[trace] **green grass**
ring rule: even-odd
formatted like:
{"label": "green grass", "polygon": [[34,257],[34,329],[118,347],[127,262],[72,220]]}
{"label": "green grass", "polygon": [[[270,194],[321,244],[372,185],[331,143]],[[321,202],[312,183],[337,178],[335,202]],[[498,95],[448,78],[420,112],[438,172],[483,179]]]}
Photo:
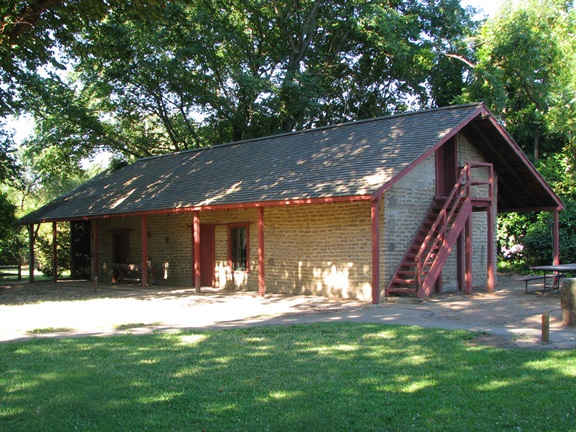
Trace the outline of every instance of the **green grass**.
{"label": "green grass", "polygon": [[350,323],[324,324],[263,327],[246,329],[86,338],[46,339],[0,344],[0,427],[1,431],[281,431],[485,431],[490,430],[531,431],[576,431],[576,357],[573,351],[544,351],[510,350],[473,346],[468,343],[474,335],[466,332]]}

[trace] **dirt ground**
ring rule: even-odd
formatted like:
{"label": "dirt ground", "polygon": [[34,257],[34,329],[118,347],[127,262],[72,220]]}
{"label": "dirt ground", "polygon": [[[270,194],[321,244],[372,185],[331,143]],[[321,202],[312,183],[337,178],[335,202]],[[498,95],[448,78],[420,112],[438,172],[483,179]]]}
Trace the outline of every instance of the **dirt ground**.
{"label": "dirt ground", "polygon": [[[166,332],[192,328],[216,328],[345,320],[349,321],[391,323],[477,331],[479,336],[471,343],[491,345],[508,348],[515,347],[538,349],[576,349],[576,329],[562,327],[560,301],[557,291],[538,292],[536,287],[526,294],[523,282],[516,281],[511,275],[499,275],[496,293],[489,294],[481,287],[475,290],[474,295],[450,294],[437,295],[426,300],[389,298],[378,305],[352,300],[327,299],[327,297],[269,294],[262,298],[251,292],[236,292],[207,288],[198,293],[193,288],[153,286],[145,288],[135,285],[102,285],[95,291],[91,283],[75,281],[0,284],[0,342],[28,339],[34,337],[63,337],[133,333]],[[541,319],[544,312],[550,314],[551,343],[541,343]]]}
{"label": "dirt ground", "polygon": [[129,332],[133,333],[188,328],[211,328],[259,317],[272,317],[291,314],[338,311],[348,308],[365,306],[366,302],[330,299],[313,296],[292,296],[268,293],[263,299],[253,292],[236,292],[202,287],[201,294],[192,288],[156,286],[146,288],[136,285],[122,285],[102,284],[95,291],[91,283],[82,281],[58,281],[60,282],[13,283],[0,285],[0,341],[19,340],[30,337],[53,336],[103,335]]}

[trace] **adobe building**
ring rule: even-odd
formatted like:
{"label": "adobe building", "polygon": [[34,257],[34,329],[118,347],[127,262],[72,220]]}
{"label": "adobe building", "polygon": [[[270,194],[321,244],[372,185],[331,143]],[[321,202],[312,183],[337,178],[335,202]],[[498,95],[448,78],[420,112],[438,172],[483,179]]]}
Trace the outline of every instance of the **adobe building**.
{"label": "adobe building", "polygon": [[145,285],[152,284],[219,287],[266,292],[312,294],[379,302],[382,296],[411,295],[422,297],[446,290],[461,290],[469,293],[474,285],[482,285],[493,291],[496,282],[496,214],[513,211],[551,211],[555,218],[554,254],[558,261],[558,213],[564,205],[484,104],[469,104],[384,117],[141,159],[122,169],[102,174],[18,221],[29,227],[32,263],[36,228],[39,223],[60,223],[71,223],[72,243],[72,276],[104,282],[132,281]]}

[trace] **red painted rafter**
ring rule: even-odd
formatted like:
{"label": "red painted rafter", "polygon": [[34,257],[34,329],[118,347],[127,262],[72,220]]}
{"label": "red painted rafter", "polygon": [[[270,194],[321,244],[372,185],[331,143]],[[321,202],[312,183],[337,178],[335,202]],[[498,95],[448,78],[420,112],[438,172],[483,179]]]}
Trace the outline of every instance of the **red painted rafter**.
{"label": "red painted rafter", "polygon": [[[323,198],[297,199],[291,200],[282,200],[246,203],[219,205],[197,206],[184,207],[121,213],[116,213],[101,215],[93,215],[74,218],[60,218],[56,221],[92,220],[97,219],[104,219],[126,217],[135,217],[165,214],[174,214],[206,211],[227,210],[284,206],[299,205],[322,204],[349,203],[355,202],[370,201],[373,197],[370,195],[355,195],[350,196]],[[41,223],[46,222],[51,222],[52,219],[41,220]]]}

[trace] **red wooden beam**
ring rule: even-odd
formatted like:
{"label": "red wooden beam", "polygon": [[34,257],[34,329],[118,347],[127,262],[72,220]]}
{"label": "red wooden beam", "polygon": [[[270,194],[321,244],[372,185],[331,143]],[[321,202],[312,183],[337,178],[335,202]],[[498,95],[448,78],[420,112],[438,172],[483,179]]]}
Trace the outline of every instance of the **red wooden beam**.
{"label": "red wooden beam", "polygon": [[99,241],[98,222],[94,220],[91,221],[92,239],[92,261],[91,276],[92,278],[94,291],[98,290],[98,283],[99,261]]}
{"label": "red wooden beam", "polygon": [[493,293],[495,289],[495,274],[496,272],[494,260],[495,259],[494,254],[495,245],[494,240],[494,225],[495,221],[494,214],[494,208],[492,205],[487,208],[487,278],[487,290],[489,293]]}
{"label": "red wooden beam", "polygon": [[[248,203],[228,204],[217,205],[195,206],[163,209],[133,212],[83,216],[82,217],[57,219],[57,221],[87,220],[98,219],[107,219],[111,218],[147,216],[163,214],[172,214],[196,212],[203,211],[226,210],[268,207],[286,206],[295,205],[322,204],[345,203],[368,201],[372,199],[372,195],[357,195],[355,196],[332,197],[320,198],[298,199],[290,199]],[[53,219],[46,219],[41,222],[51,222]]]}
{"label": "red wooden beam", "polygon": [[52,271],[53,273],[52,278],[53,282],[57,282],[58,271],[57,262],[57,223],[55,220],[52,224]]}
{"label": "red wooden beam", "polygon": [[371,202],[371,214],[372,236],[372,304],[380,304],[380,235],[379,212],[380,199],[379,198]]}
{"label": "red wooden beam", "polygon": [[557,209],[553,211],[553,265],[560,265],[560,253],[559,230],[559,210]]}
{"label": "red wooden beam", "polygon": [[471,294],[472,290],[472,230],[471,215],[467,220],[465,224],[465,294]]}
{"label": "red wooden beam", "polygon": [[142,255],[141,268],[141,283],[143,288],[146,288],[148,284],[148,250],[147,241],[148,237],[147,220],[147,216],[142,216],[141,221],[142,250],[141,257]]}
{"label": "red wooden beam", "polygon": [[200,224],[199,211],[195,211],[193,214],[193,243],[194,261],[193,265],[194,271],[194,286],[197,292],[201,292],[201,278],[200,249]]}
{"label": "red wooden beam", "polygon": [[265,271],[264,238],[264,208],[259,206],[258,217],[258,291],[260,296],[264,297],[266,289],[265,282]]}
{"label": "red wooden beam", "polygon": [[495,265],[495,255],[494,257],[495,247],[494,237],[495,231],[495,218],[494,211],[495,213],[494,200],[494,172],[493,165],[489,164],[489,200],[490,204],[487,208],[487,290],[489,293],[493,293],[495,289],[495,276],[496,272]]}
{"label": "red wooden beam", "polygon": [[[34,224],[28,225],[29,241],[29,283],[34,283],[34,279],[35,257],[35,242],[36,236],[34,232]],[[38,228],[40,225],[38,223]]]}

